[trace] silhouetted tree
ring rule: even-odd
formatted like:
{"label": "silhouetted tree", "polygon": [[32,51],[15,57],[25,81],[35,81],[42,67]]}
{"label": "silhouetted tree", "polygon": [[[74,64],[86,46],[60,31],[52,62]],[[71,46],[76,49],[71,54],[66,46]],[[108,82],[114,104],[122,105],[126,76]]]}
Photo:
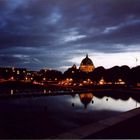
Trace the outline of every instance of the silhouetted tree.
{"label": "silhouetted tree", "polygon": [[131,81],[132,85],[137,85],[135,84],[140,83],[140,66],[138,66],[133,68],[132,67],[130,74]]}
{"label": "silhouetted tree", "polygon": [[128,85],[130,85],[131,81],[130,79],[131,79],[130,75],[131,76],[130,72],[130,68],[127,66],[125,65],[120,67],[120,71],[121,79]]}
{"label": "silhouetted tree", "polygon": [[121,71],[119,66],[115,66],[111,68],[106,70],[105,79],[105,81],[115,83],[117,81],[118,81],[119,78],[121,78],[121,72],[119,71]]}
{"label": "silhouetted tree", "polygon": [[92,77],[91,77],[93,81],[98,82],[100,82],[98,81],[102,79],[101,78],[105,76],[105,71],[104,67],[100,66],[100,67],[95,68],[93,72],[91,74]]}

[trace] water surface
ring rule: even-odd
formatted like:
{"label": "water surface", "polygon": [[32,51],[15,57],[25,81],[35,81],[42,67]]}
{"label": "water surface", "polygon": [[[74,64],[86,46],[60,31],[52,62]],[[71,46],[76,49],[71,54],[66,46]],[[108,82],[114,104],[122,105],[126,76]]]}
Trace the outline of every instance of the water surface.
{"label": "water surface", "polygon": [[[127,97],[124,101],[121,97],[116,99],[113,97],[107,95],[101,96],[95,96],[94,93],[81,93],[83,94],[68,95],[48,96],[34,97],[24,98],[8,99],[0,100],[0,129],[2,133],[0,135],[1,138],[45,138],[50,137],[63,132],[88,124],[107,118],[118,115],[123,112],[127,111],[140,106],[140,103],[135,100],[131,97]],[[119,97],[119,93],[117,96]],[[26,94],[28,93],[23,93]]]}

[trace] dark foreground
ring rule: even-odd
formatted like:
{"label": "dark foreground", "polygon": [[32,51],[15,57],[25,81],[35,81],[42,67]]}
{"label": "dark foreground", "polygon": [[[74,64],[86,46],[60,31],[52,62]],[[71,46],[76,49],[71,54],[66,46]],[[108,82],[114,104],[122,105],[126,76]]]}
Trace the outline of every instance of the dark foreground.
{"label": "dark foreground", "polygon": [[138,115],[136,115],[130,118],[116,124],[105,129],[94,134],[90,135],[84,138],[90,139],[93,138],[91,139],[95,138],[104,139],[139,139],[140,137],[140,108],[137,110],[139,111]]}
{"label": "dark foreground", "polygon": [[57,136],[52,138],[63,139],[61,138],[80,139],[117,139],[123,139],[123,138],[127,139],[131,139],[140,138],[139,130],[140,128],[140,121],[139,123],[140,115],[140,108],[136,108],[138,109],[135,109],[122,113],[119,115],[115,117],[111,117],[107,119],[102,120],[91,124],[90,125],[86,125],[80,128],[75,129],[65,133],[61,134],[60,134]]}
{"label": "dark foreground", "polygon": [[79,95],[78,94],[74,97],[70,95],[54,96],[31,97],[27,98],[19,98],[14,99],[10,98],[6,99],[5,98],[0,100],[0,138],[24,138],[22,139],[29,138],[46,138],[54,136],[80,127],[109,117],[114,116],[115,116],[121,113],[120,111],[112,110],[106,110],[108,109],[102,107],[103,109],[98,108],[100,103],[108,105],[110,101],[106,101],[105,98],[101,99],[101,100],[95,97],[94,98],[94,104],[90,103],[85,109],[84,105],[80,102]]}

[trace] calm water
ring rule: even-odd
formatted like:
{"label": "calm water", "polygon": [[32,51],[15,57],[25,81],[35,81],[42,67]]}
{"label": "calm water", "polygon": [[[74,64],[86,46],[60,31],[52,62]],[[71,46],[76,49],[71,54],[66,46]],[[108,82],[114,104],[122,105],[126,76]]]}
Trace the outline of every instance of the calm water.
{"label": "calm water", "polygon": [[116,99],[112,96],[108,97],[108,95],[101,96],[99,97],[93,93],[81,93],[83,94],[68,95],[50,96],[34,97],[26,98],[12,99],[8,99],[0,100],[0,129],[1,131],[0,138],[44,138],[54,136],[57,134],[79,127],[83,125],[98,121],[109,117],[118,115],[123,112],[130,110],[137,107],[140,107],[140,103],[133,99],[135,98],[129,97],[125,98],[125,100],[120,97]]}

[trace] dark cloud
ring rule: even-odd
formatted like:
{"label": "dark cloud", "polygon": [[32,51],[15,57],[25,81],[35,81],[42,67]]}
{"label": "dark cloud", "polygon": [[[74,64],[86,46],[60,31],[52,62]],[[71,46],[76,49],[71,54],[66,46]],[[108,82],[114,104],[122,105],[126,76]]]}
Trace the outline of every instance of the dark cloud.
{"label": "dark cloud", "polygon": [[36,69],[37,68],[41,68],[46,66],[51,67],[59,67],[72,64],[67,61],[72,57],[77,55],[83,54],[84,50],[88,50],[92,52],[111,53],[125,52],[131,50],[132,50],[132,46],[137,48],[133,50],[138,50],[138,45],[140,44],[140,5],[139,0],[75,0],[9,0],[0,0],[0,65],[11,65],[16,64],[19,66],[25,66]]}

